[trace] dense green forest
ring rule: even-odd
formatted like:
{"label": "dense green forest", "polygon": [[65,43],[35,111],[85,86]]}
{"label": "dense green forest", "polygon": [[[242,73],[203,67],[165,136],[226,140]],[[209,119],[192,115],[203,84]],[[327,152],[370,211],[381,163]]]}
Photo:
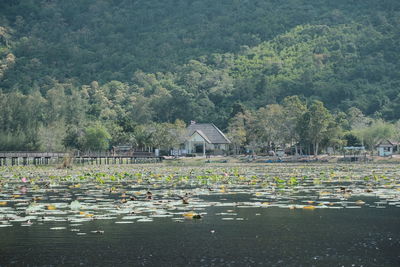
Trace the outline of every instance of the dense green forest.
{"label": "dense green forest", "polygon": [[[333,129],[333,122],[343,130],[330,139],[344,140],[346,133],[362,133],[355,125],[345,125],[341,118],[349,123],[357,112],[361,118],[369,117],[363,127],[373,127],[385,121],[395,123],[400,117],[400,2],[396,0],[286,0],[230,0],[213,1],[163,0],[40,0],[9,0],[0,2],[0,150],[63,150],[67,148],[100,149],[119,143],[132,143],[140,147],[150,146],[148,139],[157,131],[180,128],[188,121],[213,122],[235,136],[240,116],[248,118],[284,107],[287,96],[297,96],[306,109],[316,108],[321,101],[332,118],[325,128]],[[110,141],[99,145],[91,142],[97,136]],[[243,144],[250,144],[251,138],[247,133],[247,138],[239,138]],[[312,143],[318,146],[314,141],[299,137],[297,141]],[[298,123],[308,112],[304,110],[293,125]]]}

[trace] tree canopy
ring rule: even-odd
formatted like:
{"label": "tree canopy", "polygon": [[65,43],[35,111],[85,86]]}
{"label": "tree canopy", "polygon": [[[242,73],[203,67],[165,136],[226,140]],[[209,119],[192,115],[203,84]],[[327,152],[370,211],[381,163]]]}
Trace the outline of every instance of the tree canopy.
{"label": "tree canopy", "polygon": [[[260,123],[264,143],[271,143],[272,139],[290,143],[302,142],[325,145],[338,137],[337,127],[349,132],[356,128],[369,127],[373,121],[382,120],[395,123],[400,117],[400,2],[396,0],[373,1],[323,0],[293,0],[285,1],[267,0],[241,1],[121,0],[42,1],[26,0],[0,1],[0,150],[18,149],[23,150],[75,148],[81,147],[88,128],[95,124],[104,128],[109,135],[108,146],[121,143],[131,143],[143,147],[151,140],[161,146],[155,135],[147,136],[149,128],[157,129],[159,124],[173,125],[176,120],[188,121],[213,122],[224,130],[230,129],[237,145],[253,140],[244,134],[243,127],[255,127],[256,122]],[[301,130],[296,125],[300,118],[316,131],[313,137],[300,136]],[[311,117],[321,115],[315,103],[320,103],[332,117],[320,125]],[[277,130],[272,121],[287,118]],[[339,124],[342,111],[352,115]],[[317,137],[321,130],[325,135]],[[49,136],[53,131],[57,137]]]}

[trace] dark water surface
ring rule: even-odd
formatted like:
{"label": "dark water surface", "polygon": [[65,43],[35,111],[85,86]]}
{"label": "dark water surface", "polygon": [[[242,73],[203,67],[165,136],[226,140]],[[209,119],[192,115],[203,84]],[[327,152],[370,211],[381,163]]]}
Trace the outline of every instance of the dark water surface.
{"label": "dark water surface", "polygon": [[[63,222],[50,222],[36,223],[29,227],[17,226],[0,228],[0,266],[58,266],[62,265],[75,266],[242,266],[400,266],[400,209],[392,207],[379,209],[366,207],[355,209],[346,208],[340,209],[291,210],[274,207],[263,208],[210,207],[205,210],[207,214],[200,220],[186,220],[177,223],[168,218],[157,218],[152,222],[136,222],[129,224],[116,224],[114,220],[94,220],[75,227]],[[215,215],[228,210],[238,214],[235,216],[219,216]],[[63,230],[48,230],[52,227],[67,227]],[[72,228],[79,228],[82,235],[72,232]],[[90,232],[102,229],[103,234]],[[226,217],[234,220],[221,219]]]}
{"label": "dark water surface", "polygon": [[178,167],[158,166],[113,166],[77,167],[73,169],[35,168],[0,168],[0,266],[357,266],[400,266],[400,165],[371,164],[367,165],[323,164],[236,165],[222,166]]}

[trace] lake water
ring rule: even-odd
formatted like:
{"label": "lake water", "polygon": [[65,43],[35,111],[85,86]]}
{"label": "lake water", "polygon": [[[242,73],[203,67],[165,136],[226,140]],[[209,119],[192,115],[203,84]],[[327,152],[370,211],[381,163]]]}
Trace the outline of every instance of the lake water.
{"label": "lake water", "polygon": [[[181,222],[174,222],[167,218],[157,218],[152,222],[135,222],[128,224],[116,224],[114,220],[94,220],[75,227],[67,223],[53,222],[36,223],[29,227],[17,226],[0,228],[0,266],[57,266],[62,265],[123,266],[293,266],[400,266],[400,209],[391,207],[379,209],[375,208],[341,209],[291,210],[274,207],[265,208],[210,207],[206,209],[207,214],[201,220],[185,220]],[[53,227],[67,227],[63,230],[49,230]],[[79,235],[70,229],[76,229],[87,235]],[[228,209],[234,216],[215,214],[228,213]],[[102,234],[90,231],[102,230]]]}
{"label": "lake water", "polygon": [[[79,168],[72,170],[39,169],[25,168],[0,169],[0,266],[243,266],[400,266],[400,167],[381,165],[322,165],[282,165],[203,167],[145,167],[127,166],[123,167]],[[188,204],[179,199],[187,196]],[[198,214],[202,219],[193,219]]]}

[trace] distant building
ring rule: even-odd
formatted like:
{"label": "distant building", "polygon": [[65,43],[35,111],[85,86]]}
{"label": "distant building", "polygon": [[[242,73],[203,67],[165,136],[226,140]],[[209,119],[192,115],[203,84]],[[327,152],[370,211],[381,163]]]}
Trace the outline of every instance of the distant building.
{"label": "distant building", "polygon": [[378,151],[378,155],[383,157],[392,155],[396,152],[398,151],[398,144],[397,142],[393,142],[389,140],[383,140],[377,144],[376,147]]}
{"label": "distant building", "polygon": [[186,138],[184,144],[186,154],[200,154],[204,155],[208,154],[219,155],[225,154],[228,149],[231,142],[225,135],[222,131],[217,128],[214,124],[210,123],[198,123],[192,122],[187,128],[187,133]]}
{"label": "distant building", "polygon": [[111,150],[112,155],[115,156],[130,156],[134,151],[133,147],[130,145],[120,145],[118,146],[113,146]]}

